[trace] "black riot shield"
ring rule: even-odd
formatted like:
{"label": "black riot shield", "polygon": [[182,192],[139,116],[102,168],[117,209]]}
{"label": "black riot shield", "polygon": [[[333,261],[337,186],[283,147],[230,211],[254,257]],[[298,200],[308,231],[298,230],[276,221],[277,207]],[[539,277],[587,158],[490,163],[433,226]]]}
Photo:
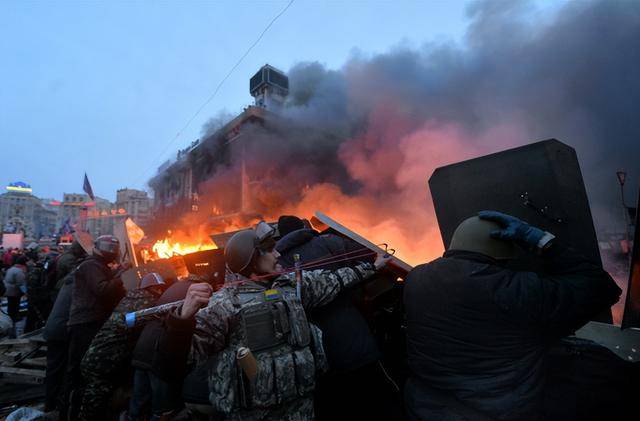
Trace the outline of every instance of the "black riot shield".
{"label": "black riot shield", "polygon": [[183,258],[188,271],[191,274],[197,275],[205,278],[213,285],[223,286],[225,275],[224,249],[220,248],[218,249],[204,250],[184,255]]}
{"label": "black riot shield", "polygon": [[[601,265],[601,259],[589,204],[575,150],[555,139],[550,139],[438,168],[434,172],[429,180],[429,184],[444,245],[447,249],[453,233],[460,222],[482,210],[496,210],[513,215],[550,232]],[[530,270],[544,274],[543,265],[539,258],[531,253],[520,251],[517,259],[510,263],[512,268],[518,270]],[[610,312],[596,320],[612,322]]]}

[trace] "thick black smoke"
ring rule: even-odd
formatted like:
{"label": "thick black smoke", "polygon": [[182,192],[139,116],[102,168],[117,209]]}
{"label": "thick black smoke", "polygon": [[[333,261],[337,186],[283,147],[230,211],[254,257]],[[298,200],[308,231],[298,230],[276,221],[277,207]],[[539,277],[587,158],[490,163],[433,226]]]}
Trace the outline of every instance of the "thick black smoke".
{"label": "thick black smoke", "polygon": [[[537,13],[531,2],[479,1],[468,8],[469,24],[462,46],[454,43],[427,43],[418,49],[398,47],[386,53],[370,56],[353,55],[340,69],[332,70],[318,63],[299,63],[288,71],[291,90],[284,108],[271,113],[266,123],[242,128],[243,140],[224,147],[226,140],[208,143],[205,172],[199,191],[204,209],[219,209],[222,214],[237,211],[240,163],[244,163],[245,180],[252,191],[249,208],[269,217],[281,211],[307,211],[314,206],[326,210],[336,202],[344,203],[343,209],[331,208],[332,213],[359,207],[357,215],[369,225],[388,224],[417,249],[428,249],[430,257],[439,252],[437,244],[417,244],[421,239],[439,234],[415,229],[420,226],[432,231],[436,226],[433,211],[424,200],[427,195],[426,180],[437,166],[553,137],[576,148],[591,201],[597,229],[605,230],[622,228],[622,212],[615,172],[620,169],[628,171],[627,204],[634,203],[640,179],[640,78],[640,2],[599,0],[566,3],[555,15]],[[205,135],[216,131],[229,116],[216,117],[202,130]]]}
{"label": "thick black smoke", "polygon": [[[353,56],[337,71],[316,63],[299,63],[288,71],[291,90],[283,109],[266,109],[267,117],[242,127],[238,140],[220,137],[218,130],[230,117],[222,114],[203,127],[203,136],[211,138],[192,160],[199,162],[193,175],[198,180],[199,212],[188,212],[175,227],[200,229],[203,233],[246,227],[253,217],[272,220],[281,214],[311,215],[315,210],[322,210],[373,241],[392,243],[401,258],[415,264],[437,257],[443,251],[435,215],[428,198],[427,179],[436,167],[549,138],[556,138],[576,148],[593,211],[597,231],[621,230],[623,222],[616,171],[623,168],[628,172],[627,205],[635,205],[640,176],[640,1],[605,0],[567,2],[556,14],[537,13],[532,3],[507,0],[475,2],[468,10],[469,24],[463,43],[427,43],[418,49],[398,47],[386,53],[372,56]],[[157,225],[166,230],[166,222]]]}
{"label": "thick black smoke", "polygon": [[[554,137],[577,149],[597,225],[609,229],[620,223],[620,198],[615,172],[623,168],[628,172],[627,203],[635,205],[640,170],[640,1],[596,1],[569,2],[553,16],[535,13],[532,5],[526,2],[484,1],[473,4],[468,10],[470,21],[463,45],[427,43],[421,49],[397,48],[387,53],[365,58],[354,56],[340,70],[330,70],[317,63],[301,63],[289,70],[291,93],[289,97],[287,115],[294,120],[326,131],[345,139],[360,136],[366,131],[372,114],[387,107],[391,119],[401,120],[394,130],[394,136],[407,135],[427,124],[432,127],[452,125],[461,130],[466,141],[475,151],[488,152]],[[390,139],[366,139],[369,148],[391,148]],[[337,151],[335,143],[329,142],[327,146],[333,152]]]}

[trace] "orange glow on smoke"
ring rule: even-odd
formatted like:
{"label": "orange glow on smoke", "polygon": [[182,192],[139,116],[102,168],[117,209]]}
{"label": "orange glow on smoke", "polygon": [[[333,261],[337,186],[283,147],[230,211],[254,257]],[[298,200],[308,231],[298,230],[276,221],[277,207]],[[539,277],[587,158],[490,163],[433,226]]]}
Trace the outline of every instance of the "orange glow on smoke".
{"label": "orange glow on smoke", "polygon": [[[303,182],[297,185],[296,160],[288,163],[289,172],[280,175],[277,166],[263,160],[259,149],[243,155],[247,175],[245,191],[238,180],[240,172],[239,164],[218,173],[200,187],[200,212],[189,212],[181,218],[179,226],[203,230],[205,239],[210,234],[228,232],[251,227],[261,219],[271,222],[277,221],[281,215],[292,215],[310,219],[318,210],[374,243],[385,243],[396,250],[396,256],[411,265],[425,263],[442,255],[443,245],[427,181],[436,168],[523,143],[517,124],[499,126],[471,136],[457,125],[427,121],[415,124],[401,106],[390,99],[370,110],[365,130],[341,143],[337,153],[349,177],[358,187],[348,192],[333,182]],[[201,244],[190,236],[177,242],[166,239],[157,243],[152,249],[161,257],[201,250]],[[300,177],[304,177],[306,167],[302,164],[307,157],[300,156]]]}
{"label": "orange glow on smoke", "polygon": [[469,141],[457,127],[428,124],[403,134],[403,119],[386,109],[371,114],[367,132],[358,137],[350,139],[341,146],[340,155],[352,178],[363,186],[357,194],[346,194],[339,186],[329,183],[320,183],[303,188],[301,200],[276,209],[269,209],[268,220],[277,220],[279,215],[288,214],[309,218],[318,210],[376,244],[386,243],[396,251],[396,256],[413,266],[430,261],[442,255],[443,245],[427,183],[435,168],[481,155],[488,149],[495,146],[496,141],[490,137],[479,142],[480,146]]}

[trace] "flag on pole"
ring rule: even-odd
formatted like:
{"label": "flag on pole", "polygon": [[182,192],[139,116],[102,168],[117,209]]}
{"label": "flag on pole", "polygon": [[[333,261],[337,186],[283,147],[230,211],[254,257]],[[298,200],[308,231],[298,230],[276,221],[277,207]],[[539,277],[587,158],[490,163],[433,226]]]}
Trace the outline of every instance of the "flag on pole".
{"label": "flag on pole", "polygon": [[66,235],[71,233],[74,231],[72,227],[70,222],[70,218],[67,218],[64,222],[60,229],[59,233],[62,235]]}
{"label": "flag on pole", "polygon": [[94,194],[87,175],[85,171],[83,189],[89,196],[92,201],[96,201],[95,200]]}
{"label": "flag on pole", "polygon": [[144,231],[130,218],[125,219],[125,226],[127,234],[133,245],[137,245],[141,242],[145,235]]}

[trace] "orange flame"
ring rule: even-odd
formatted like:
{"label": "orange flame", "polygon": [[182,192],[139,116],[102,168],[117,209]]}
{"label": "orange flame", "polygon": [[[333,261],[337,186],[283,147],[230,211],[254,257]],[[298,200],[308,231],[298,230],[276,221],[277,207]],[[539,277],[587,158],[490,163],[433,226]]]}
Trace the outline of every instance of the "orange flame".
{"label": "orange flame", "polygon": [[176,255],[183,255],[199,251],[215,249],[218,247],[210,241],[207,242],[203,241],[185,242],[175,241],[171,238],[168,237],[158,241],[152,246],[152,250],[158,258],[170,258]]}

